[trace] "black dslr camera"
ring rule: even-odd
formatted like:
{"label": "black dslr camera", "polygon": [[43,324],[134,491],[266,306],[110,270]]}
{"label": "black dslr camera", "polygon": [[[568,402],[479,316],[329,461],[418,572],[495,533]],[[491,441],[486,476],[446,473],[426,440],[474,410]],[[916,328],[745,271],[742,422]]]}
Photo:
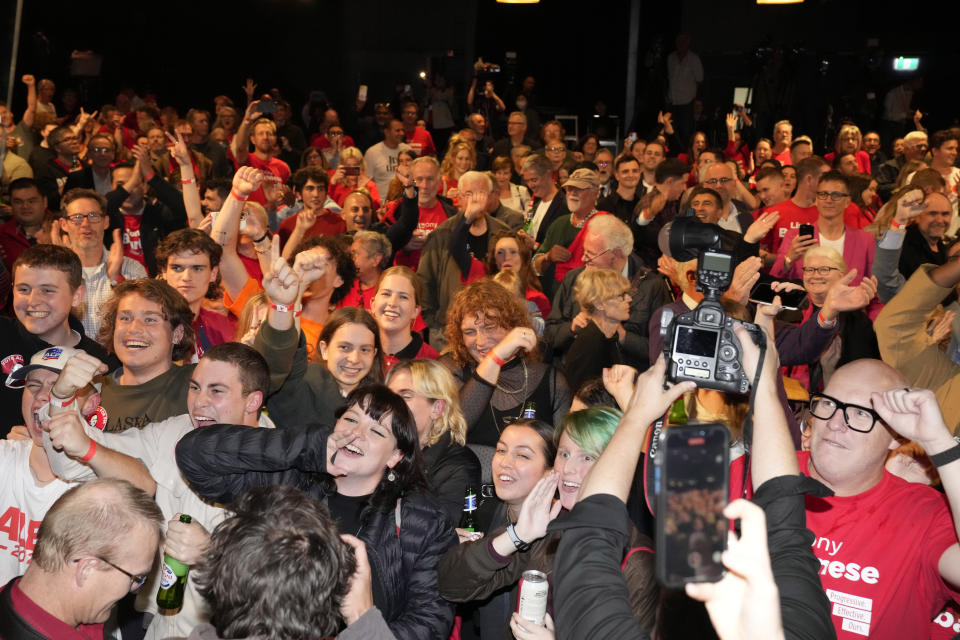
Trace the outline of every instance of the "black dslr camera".
{"label": "black dslr camera", "polygon": [[[694,217],[686,216],[677,219],[664,230],[669,239],[669,254],[680,263],[697,257],[697,289],[706,295],[695,309],[678,315],[668,308],[663,310],[660,329],[667,366],[667,377],[671,382],[694,381],[698,387],[736,393],[746,393],[750,387],[750,382],[741,365],[742,355],[741,346],[733,330],[735,320],[726,314],[720,301],[721,296],[731,284],[734,264],[731,249],[735,241],[734,236],[716,225],[701,222]],[[764,337],[761,329],[755,324],[742,322],[758,346],[763,344]]]}

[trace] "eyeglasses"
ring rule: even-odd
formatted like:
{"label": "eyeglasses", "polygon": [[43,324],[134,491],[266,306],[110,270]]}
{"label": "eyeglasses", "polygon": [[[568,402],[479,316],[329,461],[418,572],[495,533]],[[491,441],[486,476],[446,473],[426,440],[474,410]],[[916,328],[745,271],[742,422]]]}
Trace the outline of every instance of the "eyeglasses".
{"label": "eyeglasses", "polygon": [[555,152],[566,151],[565,147],[561,146],[551,146],[546,148],[547,151],[551,151]]}
{"label": "eyeglasses", "polygon": [[112,152],[114,148],[110,147],[102,147],[96,146],[98,147],[91,147],[90,150],[95,153],[103,153]]}
{"label": "eyeglasses", "polygon": [[719,184],[724,185],[730,182],[734,182],[732,178],[723,177],[725,178],[716,178],[704,181],[704,184],[715,186]]}
{"label": "eyeglasses", "polygon": [[628,296],[630,296],[630,292],[631,291],[627,290],[616,295],[615,297],[619,298],[621,301],[625,301]]}
{"label": "eyeglasses", "polygon": [[591,255],[591,254],[584,250],[582,253],[582,259],[585,264],[589,264],[593,262],[611,250],[612,249],[608,248],[600,252],[595,255]]}
{"label": "eyeglasses", "polygon": [[327,135],[335,137],[340,137],[344,135],[343,132],[339,131],[331,131],[327,133],[329,134]]}
{"label": "eyeglasses", "polygon": [[[134,574],[99,556],[91,556],[129,577],[131,581],[130,590],[131,593],[136,593],[145,583],[149,576],[149,573],[138,574]],[[80,561],[80,559],[75,559],[71,562],[76,563]]]}
{"label": "eyeglasses", "polygon": [[809,404],[810,413],[816,418],[823,420],[830,420],[839,408],[843,416],[845,425],[852,430],[862,433],[869,433],[874,427],[877,422],[882,420],[878,413],[872,409],[853,404],[844,403],[834,398],[824,394],[818,394],[811,397]]}
{"label": "eyeglasses", "polygon": [[599,161],[595,164],[599,167],[606,167],[610,165],[610,163],[606,161]]}
{"label": "eyeglasses", "polygon": [[828,199],[828,198],[832,201],[836,201],[840,200],[849,196],[849,193],[839,192],[835,192],[819,191],[815,193],[819,199],[824,200]]}
{"label": "eyeglasses", "polygon": [[75,214],[64,217],[76,226],[80,226],[85,218],[92,224],[100,222],[103,218],[103,214],[94,212],[83,214]]}
{"label": "eyeglasses", "polygon": [[805,274],[811,274],[815,273],[818,275],[824,276],[828,275],[832,271],[839,271],[840,269],[836,267],[826,266],[821,267],[803,267],[801,271]]}
{"label": "eyeglasses", "polygon": [[508,121],[508,125],[513,125],[520,126],[526,123],[519,121]]}

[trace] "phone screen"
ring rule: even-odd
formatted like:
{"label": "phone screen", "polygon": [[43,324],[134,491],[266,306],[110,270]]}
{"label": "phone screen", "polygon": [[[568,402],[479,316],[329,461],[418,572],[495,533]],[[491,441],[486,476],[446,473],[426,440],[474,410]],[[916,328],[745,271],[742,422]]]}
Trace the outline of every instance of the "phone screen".
{"label": "phone screen", "polygon": [[806,305],[807,295],[804,290],[785,291],[777,292],[773,291],[769,282],[760,281],[754,286],[749,297],[749,301],[760,304],[773,304],[774,298],[779,294],[783,308],[793,310],[798,310],[802,308]]}
{"label": "phone screen", "polygon": [[729,524],[722,511],[728,501],[729,459],[729,430],[721,422],[671,427],[661,432],[661,453],[659,460],[657,530],[657,579],[667,587],[679,587],[688,582],[715,582],[725,574],[720,557],[725,548]]}
{"label": "phone screen", "polygon": [[355,166],[351,167],[345,166],[343,168],[343,174],[346,176],[359,176],[360,172],[360,167]]}

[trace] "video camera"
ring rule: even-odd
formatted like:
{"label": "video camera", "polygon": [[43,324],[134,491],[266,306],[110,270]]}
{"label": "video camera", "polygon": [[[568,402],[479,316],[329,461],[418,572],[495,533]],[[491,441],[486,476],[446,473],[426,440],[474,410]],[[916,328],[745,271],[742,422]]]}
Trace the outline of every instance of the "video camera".
{"label": "video camera", "polygon": [[[695,309],[678,315],[668,308],[663,309],[660,329],[667,366],[667,379],[672,382],[693,381],[698,387],[736,393],[746,393],[750,387],[750,382],[741,364],[742,352],[740,343],[733,331],[735,319],[725,313],[720,298],[732,282],[734,263],[732,249],[736,241],[736,235],[715,225],[701,222],[696,218],[688,215],[677,219],[664,227],[661,243],[663,250],[680,263],[697,258],[697,290],[703,292],[705,297]],[[764,339],[761,329],[755,324],[742,322],[759,347]]]}

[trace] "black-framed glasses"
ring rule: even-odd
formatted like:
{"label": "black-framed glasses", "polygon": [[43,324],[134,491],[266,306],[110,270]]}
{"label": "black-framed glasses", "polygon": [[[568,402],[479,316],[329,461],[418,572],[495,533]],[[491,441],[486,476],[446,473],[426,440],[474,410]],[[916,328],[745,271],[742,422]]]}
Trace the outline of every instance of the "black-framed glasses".
{"label": "black-framed glasses", "polygon": [[828,266],[824,266],[820,267],[803,267],[801,271],[805,274],[811,274],[816,273],[817,275],[824,276],[829,275],[831,271],[839,271],[840,269],[836,267]]}
{"label": "black-framed glasses", "polygon": [[621,301],[625,301],[627,297],[631,295],[631,292],[628,290],[620,293],[615,296],[616,297],[620,299]]}
{"label": "black-framed glasses", "polygon": [[100,146],[96,146],[94,147],[90,147],[91,152],[98,153],[105,153],[114,151],[112,147]]}
{"label": "black-framed glasses", "polygon": [[[93,555],[93,557],[129,577],[131,581],[130,590],[131,593],[136,593],[145,583],[149,577],[149,573],[138,574],[134,574],[124,569],[100,556]],[[72,563],[77,563],[81,559],[74,559]]]}
{"label": "black-framed glasses", "polygon": [[99,222],[104,218],[103,214],[94,212],[83,214],[75,214],[64,217],[76,226],[80,226],[83,222],[84,219],[88,219],[92,225]]}
{"label": "black-framed glasses", "polygon": [[839,408],[842,412],[845,425],[852,430],[862,433],[869,433],[873,429],[877,422],[882,420],[879,414],[871,408],[849,403],[845,403],[825,394],[813,394],[809,402],[809,411],[816,418],[823,420],[830,420]]}
{"label": "black-framed glasses", "polygon": [[829,199],[833,201],[837,201],[849,196],[849,193],[839,192],[835,192],[819,191],[815,193],[819,199],[824,200]]}

